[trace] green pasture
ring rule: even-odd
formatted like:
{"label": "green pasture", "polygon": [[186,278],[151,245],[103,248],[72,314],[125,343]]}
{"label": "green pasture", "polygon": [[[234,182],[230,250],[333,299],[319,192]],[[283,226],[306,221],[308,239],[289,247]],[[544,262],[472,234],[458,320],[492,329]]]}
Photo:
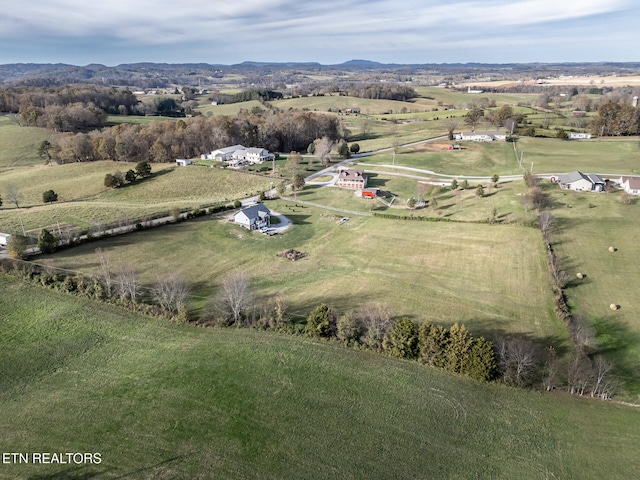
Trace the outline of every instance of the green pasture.
{"label": "green pasture", "polygon": [[481,94],[470,94],[465,91],[461,92],[438,87],[415,87],[416,92],[423,98],[430,98],[437,102],[442,102],[447,105],[453,105],[460,106],[468,103],[477,102],[484,97],[490,100],[495,100],[498,105],[503,104],[516,105],[520,103],[528,104],[536,100],[538,94],[520,94],[498,93],[484,92]]}
{"label": "green pasture", "polygon": [[633,479],[640,468],[640,411],[629,406],[568,396],[541,393],[476,382],[414,363],[303,338],[243,329],[210,329],[171,324],[35,287],[27,287],[0,276],[0,312],[3,334],[0,338],[0,427],[4,452],[95,452],[101,455],[100,465],[1,464],[1,478],[121,478],[144,479],[203,478],[237,479],[324,478],[594,478]]}
{"label": "green pasture", "polygon": [[[630,401],[640,402],[640,323],[637,312],[640,307],[640,301],[637,294],[640,289],[640,280],[638,276],[638,256],[637,239],[640,234],[640,204],[636,201],[630,205],[623,205],[619,192],[607,194],[596,194],[557,190],[554,185],[553,190],[553,214],[558,218],[557,227],[551,236],[556,244],[555,248],[563,260],[565,269],[570,275],[571,281],[566,291],[569,304],[575,312],[586,317],[593,326],[595,335],[593,349],[606,355],[614,361],[620,382],[629,393]],[[619,310],[613,311],[609,308],[612,303],[620,306]],[[587,276],[581,280],[575,277],[577,271]],[[611,245],[618,250],[612,253],[607,250]]]}
{"label": "green pasture", "polygon": [[114,125],[123,123],[136,124],[142,124],[144,125],[160,121],[175,121],[180,119],[177,117],[156,116],[148,115],[143,116],[133,115],[118,115],[112,114],[107,117],[107,125],[113,126]]}
{"label": "green pasture", "polygon": [[14,121],[14,117],[4,116],[0,116],[0,170],[4,177],[6,167],[22,166],[39,164],[43,164],[44,160],[38,157],[38,149],[42,141],[49,139],[52,133],[45,129],[33,127],[22,127]]}
{"label": "green pasture", "polygon": [[[18,231],[23,225],[27,230],[45,227],[57,221],[85,227],[95,223],[110,223],[121,219],[136,218],[167,210],[175,206],[184,208],[227,201],[254,195],[270,187],[271,182],[268,178],[241,172],[195,166],[176,168],[169,164],[152,164],[152,177],[115,189],[104,188],[104,176],[117,170],[124,171],[136,165],[104,161],[62,165],[15,168],[5,173],[0,181],[0,188],[5,189],[8,184],[16,184],[22,195],[21,208],[17,209],[4,197],[4,204],[0,211],[0,226]],[[52,204],[42,205],[42,192],[51,188],[59,194],[59,201]]]}
{"label": "green pasture", "polygon": [[313,96],[275,100],[270,102],[273,106],[282,110],[295,109],[307,109],[313,111],[335,111],[339,110],[344,111],[349,108],[361,108],[361,114],[368,115],[377,115],[387,113],[400,113],[404,110],[407,112],[421,112],[430,111],[431,107],[428,105],[400,101],[379,99],[371,99],[345,96],[335,95],[326,95],[322,96]]}
{"label": "green pasture", "polygon": [[523,137],[518,140],[516,145],[519,152],[523,154],[523,165],[528,169],[533,161],[533,171],[537,173],[563,173],[577,170],[588,173],[636,174],[640,173],[640,150],[638,138],[610,139],[594,139],[583,141],[574,141]]}
{"label": "green pasture", "polygon": [[206,116],[226,115],[230,116],[237,115],[242,110],[250,111],[255,108],[266,110],[265,106],[257,100],[250,100],[252,101],[241,102],[229,104],[217,105],[204,104],[198,108],[199,112]]}
{"label": "green pasture", "polygon": [[[522,172],[518,167],[512,144],[505,142],[463,142],[464,150],[449,150],[431,151],[432,145],[424,144],[413,146],[401,147],[395,157],[395,165],[428,170],[443,174],[454,175],[479,175],[490,176],[494,174],[504,175],[511,174],[521,174]],[[389,151],[360,159],[364,163],[370,165],[392,165],[393,161],[393,152]],[[439,142],[433,142],[445,145],[453,143],[446,138]]]}
{"label": "green pasture", "polygon": [[[271,237],[245,230],[225,220],[208,218],[162,227],[83,245],[50,256],[57,266],[90,273],[96,269],[95,247],[112,252],[113,261],[136,266],[143,284],[152,285],[158,277],[171,272],[179,273],[193,285],[198,298],[214,294],[222,277],[234,270],[246,270],[259,296],[283,292],[295,313],[303,315],[324,301],[341,311],[351,310],[366,302],[379,301],[388,304],[396,315],[409,315],[417,321],[428,319],[438,322],[464,322],[473,330],[489,335],[504,331],[525,333],[560,344],[565,343],[564,327],[553,318],[543,246],[538,230],[514,225],[486,225],[406,221],[354,216],[330,210],[296,205],[295,201],[266,202],[269,207],[289,217],[295,224],[290,231]],[[276,253],[292,247],[309,255],[302,261],[292,262],[277,257]],[[352,218],[346,223],[338,226],[336,220],[346,215]],[[196,301],[194,314],[205,301]]]}

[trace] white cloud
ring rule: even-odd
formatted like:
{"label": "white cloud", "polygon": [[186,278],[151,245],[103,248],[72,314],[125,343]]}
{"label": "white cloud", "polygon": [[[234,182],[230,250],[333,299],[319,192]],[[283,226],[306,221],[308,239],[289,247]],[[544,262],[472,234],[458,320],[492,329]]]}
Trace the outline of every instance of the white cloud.
{"label": "white cloud", "polygon": [[[632,0],[455,0],[445,3],[439,0],[320,0],[313,2],[294,0],[182,0],[99,0],[93,3],[82,0],[29,0],[29,8],[10,0],[0,0],[0,61],[2,61],[3,39],[14,41],[20,39],[32,47],[42,38],[60,45],[83,42],[90,44],[97,38],[130,48],[188,46],[206,51],[226,44],[225,56],[248,55],[257,60],[277,58],[316,60],[319,54],[346,59],[367,53],[371,59],[378,53],[390,61],[403,55],[433,49],[456,49],[468,45],[497,46],[516,41],[521,44],[541,42],[541,38],[552,36],[562,39],[573,23],[586,20],[597,21],[600,16],[628,10],[627,17],[634,11],[637,17],[639,7]],[[591,34],[572,30],[574,41],[589,45]],[[620,34],[620,25],[599,24],[597,30]],[[635,39],[636,33],[632,30],[626,34]]]}

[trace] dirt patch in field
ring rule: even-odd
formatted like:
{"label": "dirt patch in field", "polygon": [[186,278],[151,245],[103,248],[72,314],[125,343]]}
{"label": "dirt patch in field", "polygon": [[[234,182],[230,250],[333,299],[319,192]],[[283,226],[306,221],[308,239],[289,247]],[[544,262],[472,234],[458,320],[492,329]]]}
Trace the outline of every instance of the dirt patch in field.
{"label": "dirt patch in field", "polygon": [[289,249],[278,253],[277,256],[294,261],[301,259],[307,256],[307,254],[293,249]]}

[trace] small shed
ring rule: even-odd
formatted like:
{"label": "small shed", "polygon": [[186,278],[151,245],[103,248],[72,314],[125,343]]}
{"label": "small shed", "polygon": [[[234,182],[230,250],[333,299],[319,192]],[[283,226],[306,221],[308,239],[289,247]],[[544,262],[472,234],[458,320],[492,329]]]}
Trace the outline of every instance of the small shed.
{"label": "small shed", "polygon": [[379,190],[378,188],[364,188],[366,189],[361,189],[356,191],[355,194],[363,198],[375,198],[378,196]]}
{"label": "small shed", "polygon": [[10,236],[10,234],[4,233],[0,233],[0,246],[7,246]]}
{"label": "small shed", "polygon": [[192,161],[189,159],[176,159],[176,166],[187,166],[192,164]]}

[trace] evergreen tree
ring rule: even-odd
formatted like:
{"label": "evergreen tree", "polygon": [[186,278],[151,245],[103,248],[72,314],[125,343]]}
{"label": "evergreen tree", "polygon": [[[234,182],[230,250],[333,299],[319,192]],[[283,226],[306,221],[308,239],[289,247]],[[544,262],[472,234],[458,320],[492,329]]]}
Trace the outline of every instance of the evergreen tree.
{"label": "evergreen tree", "polygon": [[48,190],[44,192],[43,193],[43,202],[45,203],[56,202],[58,199],[58,195],[52,190]]}
{"label": "evergreen tree", "polygon": [[413,322],[408,317],[403,317],[394,323],[385,336],[383,343],[383,348],[395,357],[404,358],[415,358],[418,352],[418,330]]}
{"label": "evergreen tree", "polygon": [[57,245],[57,241],[54,235],[46,229],[42,229],[39,235],[38,240],[38,247],[42,253],[46,254],[55,252]]}
{"label": "evergreen tree", "polygon": [[483,337],[472,339],[471,345],[465,358],[462,365],[461,372],[477,380],[484,381],[490,381],[495,377],[497,370],[497,365],[495,356],[493,343]]}
{"label": "evergreen tree", "polygon": [[451,183],[451,189],[453,190],[457,190],[459,186],[458,183],[459,182],[455,179],[453,179]]}
{"label": "evergreen tree", "polygon": [[473,339],[464,325],[459,325],[456,323],[449,329],[449,343],[446,355],[446,363],[445,368],[452,372],[459,373],[463,373],[463,366],[466,364],[468,355],[472,345]]}
{"label": "evergreen tree", "polygon": [[309,336],[316,337],[329,337],[335,335],[336,329],[336,318],[334,313],[326,304],[322,304],[312,311],[307,319],[306,331]]}
{"label": "evergreen tree", "polygon": [[450,341],[449,336],[449,332],[443,327],[435,325],[428,321],[420,324],[419,333],[419,357],[422,362],[434,366],[444,368],[447,362],[447,353]]}

